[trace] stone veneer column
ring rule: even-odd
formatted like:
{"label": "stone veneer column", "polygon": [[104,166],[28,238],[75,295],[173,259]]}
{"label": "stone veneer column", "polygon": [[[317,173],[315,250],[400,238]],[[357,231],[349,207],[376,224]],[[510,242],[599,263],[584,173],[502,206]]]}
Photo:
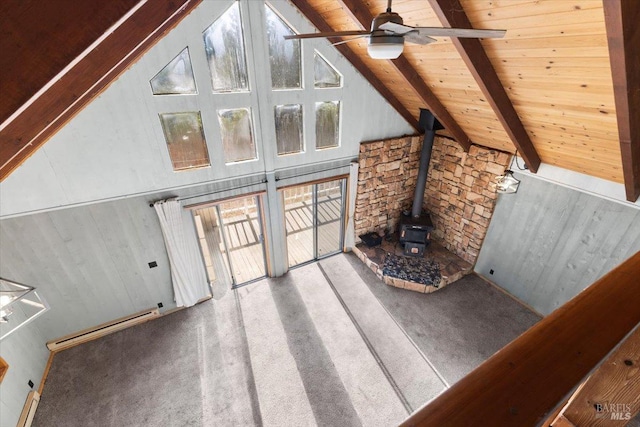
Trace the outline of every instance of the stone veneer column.
{"label": "stone veneer column", "polygon": [[418,170],[419,153],[422,142],[421,136],[414,136],[378,141],[362,143],[360,147],[358,183],[355,214],[354,215],[356,236],[370,232],[383,230],[387,228],[395,230],[399,220],[401,211],[408,208],[412,201]]}
{"label": "stone veneer column", "polygon": [[472,263],[476,260],[491,218],[497,197],[494,184],[497,176],[502,174],[508,166],[511,155],[500,151],[474,146],[466,154],[456,142],[444,137],[436,137],[434,144],[425,194],[424,208],[430,211],[435,228],[434,237],[448,249],[462,258]]}
{"label": "stone veneer column", "polygon": [[[472,146],[469,152],[465,153],[456,142],[445,137],[437,136],[434,143],[423,207],[430,212],[435,228],[433,237],[448,249],[469,262],[474,263],[487,230],[497,196],[493,184],[497,175],[502,174],[510,159],[510,154],[495,150]],[[364,143],[360,145],[358,187],[354,217],[356,236],[369,232],[376,232],[388,229],[396,230],[401,211],[410,209],[418,171],[419,154],[422,143],[422,136],[414,136]]]}

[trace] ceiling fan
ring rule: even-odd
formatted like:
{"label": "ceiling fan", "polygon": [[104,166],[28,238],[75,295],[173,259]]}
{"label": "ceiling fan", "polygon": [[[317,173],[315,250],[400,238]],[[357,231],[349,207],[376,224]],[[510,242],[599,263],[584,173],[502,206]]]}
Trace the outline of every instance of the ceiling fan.
{"label": "ceiling fan", "polygon": [[370,31],[361,30],[332,32],[325,32],[291,35],[283,37],[287,39],[328,38],[350,36],[356,37],[338,42],[333,45],[340,44],[363,37],[369,37],[368,52],[373,59],[395,59],[402,53],[405,40],[412,43],[424,45],[437,41],[431,37],[490,38],[502,38],[507,30],[495,30],[452,28],[424,27],[414,27],[403,25],[403,20],[401,16],[391,10],[392,0],[388,0],[386,11],[378,15],[373,19]]}

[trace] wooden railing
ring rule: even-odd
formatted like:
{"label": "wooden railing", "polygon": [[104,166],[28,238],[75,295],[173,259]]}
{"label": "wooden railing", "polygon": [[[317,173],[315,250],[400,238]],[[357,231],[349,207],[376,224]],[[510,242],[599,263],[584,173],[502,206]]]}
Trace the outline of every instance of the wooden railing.
{"label": "wooden railing", "polygon": [[581,384],[565,405],[561,406],[545,421],[544,426],[563,427],[594,427],[598,426],[617,427],[625,427],[640,411],[640,323],[635,329],[600,365],[597,369],[586,381]]}
{"label": "wooden railing", "polygon": [[402,426],[518,426],[535,426],[541,423],[559,403],[564,401],[572,391],[598,364],[622,340],[640,323],[640,251],[535,325],[437,398],[411,415]]}

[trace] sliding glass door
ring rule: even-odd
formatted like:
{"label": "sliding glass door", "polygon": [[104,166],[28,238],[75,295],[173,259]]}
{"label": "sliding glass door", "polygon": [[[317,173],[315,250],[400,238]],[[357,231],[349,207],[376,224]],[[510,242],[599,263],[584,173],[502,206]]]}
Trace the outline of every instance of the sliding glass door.
{"label": "sliding glass door", "polygon": [[284,200],[287,244],[288,262],[289,268],[342,251],[344,236],[344,202],[346,179],[340,179],[331,181],[292,187],[282,190]]}
{"label": "sliding glass door", "polygon": [[219,288],[228,289],[266,276],[266,266],[260,200],[260,196],[252,196],[232,199],[208,207],[195,210],[194,216],[204,259],[212,288]]}

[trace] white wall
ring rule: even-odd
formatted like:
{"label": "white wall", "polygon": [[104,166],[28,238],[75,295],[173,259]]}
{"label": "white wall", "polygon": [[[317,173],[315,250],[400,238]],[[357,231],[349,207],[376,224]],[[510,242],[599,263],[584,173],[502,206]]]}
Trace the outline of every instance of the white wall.
{"label": "white wall", "polygon": [[[155,210],[149,207],[147,198],[132,198],[115,201],[18,217],[0,221],[0,276],[17,282],[35,286],[50,306],[50,310],[34,321],[45,341],[53,339],[155,306],[160,301],[167,308],[175,307],[167,255]],[[155,260],[159,266],[151,270],[147,264]]]}
{"label": "white wall", "polygon": [[515,173],[515,177],[522,180],[517,193],[500,195],[475,267],[476,272],[494,282],[545,315],[559,307],[622,262],[640,250],[640,210],[632,205],[617,202],[526,175]]}
{"label": "white wall", "polygon": [[49,356],[49,352],[45,345],[45,341],[35,323],[32,323],[14,332],[0,343],[0,354],[10,366],[4,379],[0,385],[0,427],[15,427],[25,402],[27,394],[32,390],[28,384],[29,379],[34,382],[34,390],[38,389]]}
{"label": "white wall", "polygon": [[[0,185],[0,218],[55,207],[68,206],[192,185],[283,168],[356,157],[362,141],[414,133],[412,128],[326,40],[308,40],[303,42],[305,89],[292,94],[293,100],[309,105],[320,100],[342,99],[342,121],[341,144],[340,148],[317,151],[312,148],[315,136],[311,114],[305,114],[307,149],[301,154],[277,158],[272,154],[275,150],[275,129],[273,123],[273,107],[283,95],[271,91],[266,39],[262,22],[263,8],[261,1],[241,2],[244,20],[251,20],[251,27],[244,26],[251,87],[251,94],[212,94],[210,90],[209,73],[202,43],[202,32],[230,5],[231,1],[205,1],[173,30]],[[201,110],[202,114],[212,167],[193,171],[173,172],[158,115],[161,112]],[[259,160],[225,166],[221,156],[221,142],[217,128],[216,109],[230,106],[248,106],[252,108]],[[148,81],[185,47],[189,45],[199,95],[153,97]],[[313,89],[313,53],[315,48],[344,75],[344,87],[340,89]],[[273,5],[291,25],[301,33],[314,30],[295,8],[285,1],[273,1]]]}

